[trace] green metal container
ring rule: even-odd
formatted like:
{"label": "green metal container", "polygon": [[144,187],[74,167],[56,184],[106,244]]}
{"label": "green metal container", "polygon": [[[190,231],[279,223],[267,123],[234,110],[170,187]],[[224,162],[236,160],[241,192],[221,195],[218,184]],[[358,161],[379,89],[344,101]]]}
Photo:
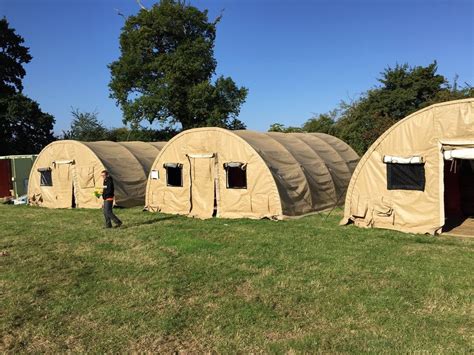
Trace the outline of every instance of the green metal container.
{"label": "green metal container", "polygon": [[34,162],[38,155],[11,155],[9,156],[0,156],[0,159],[6,159],[10,160],[11,172],[13,191],[13,197],[17,198],[23,195],[27,194],[28,188],[28,182],[31,169]]}

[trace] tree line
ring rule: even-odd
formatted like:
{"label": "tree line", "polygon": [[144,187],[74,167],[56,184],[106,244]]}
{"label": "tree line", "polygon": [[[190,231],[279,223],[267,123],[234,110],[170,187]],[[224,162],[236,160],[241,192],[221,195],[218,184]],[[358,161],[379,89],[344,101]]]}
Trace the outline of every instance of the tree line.
{"label": "tree line", "polygon": [[474,88],[466,83],[459,85],[457,77],[451,84],[445,76],[438,73],[438,67],[435,61],[427,66],[416,66],[412,67],[406,64],[386,68],[378,79],[379,85],[366,91],[357,99],[350,102],[343,101],[335,108],[329,112],[316,115],[308,120],[300,127],[285,126],[277,123],[271,125],[269,131],[288,132],[320,132],[330,134],[339,137],[353,147],[359,154],[363,154],[381,134],[396,122],[413,113],[430,105],[447,101],[474,97]]}

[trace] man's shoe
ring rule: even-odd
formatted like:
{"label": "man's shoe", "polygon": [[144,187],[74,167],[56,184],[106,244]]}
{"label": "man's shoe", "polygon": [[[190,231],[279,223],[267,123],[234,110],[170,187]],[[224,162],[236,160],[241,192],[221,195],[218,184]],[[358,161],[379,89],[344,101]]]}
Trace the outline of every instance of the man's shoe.
{"label": "man's shoe", "polygon": [[123,223],[121,221],[119,224],[115,225],[114,229],[115,228],[120,228],[121,227]]}

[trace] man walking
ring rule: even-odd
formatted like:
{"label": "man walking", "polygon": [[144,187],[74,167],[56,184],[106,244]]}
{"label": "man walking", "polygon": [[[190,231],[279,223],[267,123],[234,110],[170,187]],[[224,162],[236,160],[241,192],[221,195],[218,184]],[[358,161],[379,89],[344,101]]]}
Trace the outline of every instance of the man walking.
{"label": "man walking", "polygon": [[103,204],[103,209],[105,220],[105,224],[106,228],[112,228],[111,220],[115,223],[116,227],[121,227],[122,223],[118,217],[113,213],[114,191],[114,183],[112,178],[106,170],[100,172],[103,179],[103,190],[102,195],[104,203]]}

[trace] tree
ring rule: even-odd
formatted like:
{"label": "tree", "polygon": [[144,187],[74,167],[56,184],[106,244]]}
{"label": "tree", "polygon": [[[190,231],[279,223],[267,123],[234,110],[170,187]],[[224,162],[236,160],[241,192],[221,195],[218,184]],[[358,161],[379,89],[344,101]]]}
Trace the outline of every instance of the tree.
{"label": "tree", "polygon": [[109,140],[118,142],[123,141],[141,141],[148,142],[167,141],[169,140],[178,133],[176,130],[171,129],[157,130],[140,126],[131,128],[125,127],[113,128],[109,130],[107,135]]}
{"label": "tree", "polygon": [[334,134],[335,128],[334,128],[336,113],[336,111],[332,111],[332,112],[324,114],[320,114],[308,120],[302,127],[305,132],[317,132],[329,134]]}
{"label": "tree", "polygon": [[37,153],[46,145],[55,139],[52,132],[54,121],[53,116],[42,112],[38,104],[22,94],[22,80],[26,73],[22,65],[29,62],[32,58],[29,53],[29,49],[23,46],[24,39],[15,33],[14,29],[10,28],[7,20],[4,18],[0,20],[0,155],[13,154],[26,154]]}
{"label": "tree", "polygon": [[437,63],[435,61],[426,67],[420,66],[411,67],[407,64],[397,65],[393,68],[389,67],[382,72],[379,81],[382,85],[367,91],[357,100],[351,103],[342,102],[339,107],[341,113],[334,127],[335,134],[349,143],[358,153],[363,154],[373,142],[393,124],[414,112],[435,103],[474,96],[474,92],[470,86],[459,89],[456,83],[452,87],[444,76],[437,73]]}
{"label": "tree", "polygon": [[73,117],[71,124],[70,130],[63,133],[63,139],[69,139],[83,141],[93,141],[108,140],[108,131],[106,127],[98,119],[98,114],[96,111],[92,112],[81,112],[77,109],[72,109],[71,113]]}
{"label": "tree", "polygon": [[269,132],[273,132],[290,133],[294,133],[303,132],[303,129],[299,127],[287,126],[289,127],[287,127],[280,123],[275,123],[270,125]]}
{"label": "tree", "polygon": [[23,64],[29,63],[32,58],[29,53],[29,49],[23,46],[24,40],[22,37],[16,34],[14,29],[10,28],[7,20],[4,18],[0,20],[0,97],[6,95],[10,95],[23,91],[22,80],[26,73]]}
{"label": "tree", "polygon": [[185,129],[194,127],[211,125],[232,128],[236,127],[240,128],[244,127],[243,123],[237,120],[241,105],[246,101],[247,89],[238,87],[231,78],[219,77],[214,83],[210,82],[216,70],[216,61],[214,57],[214,43],[216,35],[216,25],[220,20],[220,16],[214,22],[209,22],[207,11],[202,11],[181,1],[173,0],[162,0],[149,9],[142,8],[136,16],[130,16],[126,21],[120,37],[121,57],[109,65],[111,72],[110,95],[123,110],[124,122],[137,125],[144,120],[152,123],[157,121],[170,127],[178,123]]}
{"label": "tree", "polygon": [[52,130],[54,119],[52,115],[42,112],[38,104],[34,101],[21,94],[16,94],[5,96],[0,98],[0,155],[39,153],[44,147],[55,139]]}

